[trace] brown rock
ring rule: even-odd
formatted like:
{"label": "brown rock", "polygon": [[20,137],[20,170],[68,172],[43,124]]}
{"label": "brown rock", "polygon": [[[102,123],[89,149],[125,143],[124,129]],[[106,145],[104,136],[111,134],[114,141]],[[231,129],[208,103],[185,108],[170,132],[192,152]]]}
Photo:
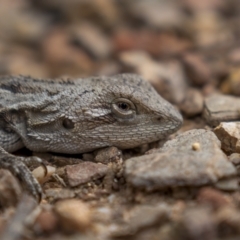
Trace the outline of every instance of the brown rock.
{"label": "brown rock", "polygon": [[236,68],[231,71],[229,76],[227,80],[221,85],[221,90],[226,94],[233,94],[239,96],[240,96],[240,68]]}
{"label": "brown rock", "polygon": [[215,220],[218,226],[218,231],[220,236],[224,234],[225,233],[226,235],[226,230],[230,236],[230,234],[233,234],[240,233],[240,218],[239,211],[236,207],[232,206],[226,206],[221,208],[220,208],[215,217]]}
{"label": "brown rock", "polygon": [[66,19],[71,22],[77,22],[86,20],[86,18],[92,20],[100,25],[104,24],[108,27],[113,26],[118,23],[119,13],[118,4],[111,0],[96,0],[86,1],[78,0],[58,1],[54,1],[42,0],[37,4],[44,8],[50,10],[55,9],[61,13],[62,19]]}
{"label": "brown rock", "polygon": [[20,197],[22,191],[20,186],[18,182],[14,176],[8,171],[6,170],[0,169],[0,204],[2,208],[4,208],[12,206],[16,206]]}
{"label": "brown rock", "polygon": [[203,97],[200,91],[196,89],[191,88],[187,90],[185,98],[181,104],[180,103],[179,107],[182,111],[184,113],[188,116],[193,116],[201,113],[203,109]]}
{"label": "brown rock", "polygon": [[205,99],[204,108],[203,114],[205,119],[207,120],[210,125],[216,126],[222,121],[231,121],[240,119],[240,98],[227,95],[216,94],[208,97]]}
{"label": "brown rock", "polygon": [[122,151],[115,147],[108,147],[110,148],[105,148],[100,150],[96,152],[96,155],[94,159],[96,162],[100,162],[101,163],[106,164],[113,161],[117,161],[118,159],[122,157]]}
{"label": "brown rock", "polygon": [[66,174],[69,185],[72,187],[78,186],[78,185],[86,183],[90,181],[98,179],[106,175],[108,168],[106,165],[100,163],[86,162],[82,162],[82,163],[74,165],[70,165],[66,166]]}
{"label": "brown rock", "polygon": [[109,40],[101,31],[97,26],[87,23],[81,23],[81,25],[77,25],[76,27],[72,28],[72,33],[74,41],[84,48],[83,49],[96,59],[103,59],[107,57],[111,54],[112,48],[111,42]]}
{"label": "brown rock", "polygon": [[91,72],[94,68],[94,64],[86,53],[78,47],[74,46],[71,42],[68,31],[60,30],[56,29],[49,34],[47,38],[45,38],[42,44],[42,50],[44,57],[45,61],[49,67],[49,71],[51,75],[56,76],[70,74],[71,76],[75,76],[79,77]]}
{"label": "brown rock", "polygon": [[55,231],[58,225],[58,220],[54,212],[47,210],[45,210],[41,212],[36,219],[34,226],[37,232],[46,233],[50,233]]}
{"label": "brown rock", "polygon": [[228,60],[233,63],[238,64],[240,63],[240,48],[238,47],[229,52],[228,56]]}
{"label": "brown rock", "polygon": [[232,204],[232,201],[230,197],[220,191],[209,187],[205,187],[200,190],[197,197],[197,201],[201,204],[206,204],[210,206],[215,210],[228,205]]}
{"label": "brown rock", "polygon": [[[236,170],[232,164],[228,160],[225,154],[220,150],[220,143],[216,136],[211,131],[203,130],[192,130],[179,135],[174,139],[165,143],[163,147],[154,153],[138,157],[128,159],[126,162],[125,171],[125,175],[128,183],[137,188],[144,188],[148,190],[161,189],[168,187],[187,186],[198,186],[216,183],[219,179],[234,176],[236,175]],[[201,145],[201,149],[195,152],[192,148],[192,144],[197,142]]]}
{"label": "brown rock", "polygon": [[219,126],[214,129],[214,132],[222,143],[222,148],[225,152],[230,153],[240,153],[240,122],[222,122]]}
{"label": "brown rock", "polygon": [[171,56],[179,54],[185,51],[191,47],[190,41],[177,35],[173,33],[168,33],[164,32],[159,34],[152,31],[143,30],[139,31],[132,29],[128,29],[117,29],[115,34],[113,38],[114,45],[117,52],[121,51],[132,50],[141,50],[149,53],[157,57],[160,55],[163,56]]}
{"label": "brown rock", "polygon": [[184,2],[185,6],[189,8],[194,11],[201,11],[206,10],[215,11],[223,8],[225,3],[224,1],[220,0],[204,0],[200,1],[196,0],[184,0]]}
{"label": "brown rock", "polygon": [[141,75],[150,82],[161,95],[168,100],[174,103],[180,103],[184,100],[186,93],[187,88],[186,77],[183,70],[181,65],[179,61],[174,61],[163,63],[157,62],[152,59],[148,54],[142,51],[129,51],[127,52],[122,52],[119,56],[121,62],[129,68],[129,67],[134,69],[134,71]]}
{"label": "brown rock", "polygon": [[202,86],[203,85],[211,81],[212,79],[212,74],[211,70],[209,66],[205,61],[201,55],[192,53],[188,53],[183,56],[183,61],[188,78],[193,84]]}
{"label": "brown rock", "polygon": [[[25,75],[29,75],[33,77],[40,78],[46,78],[50,75],[48,75],[48,70],[46,65],[42,60],[38,59],[38,53],[32,49],[29,49],[28,46],[16,45],[17,44],[4,43],[0,41],[0,74],[11,74],[15,75],[20,74]],[[1,8],[1,4],[0,2],[0,6]]]}
{"label": "brown rock", "polygon": [[36,43],[43,39],[44,36],[48,30],[49,23],[48,18],[42,16],[36,12],[28,10],[27,4],[23,1],[16,3],[10,4],[6,1],[2,1],[0,9],[0,36],[2,40],[5,39],[5,41],[15,41],[27,43]]}
{"label": "brown rock", "polygon": [[[67,165],[71,165],[81,163],[79,162],[83,162],[83,160],[79,158],[75,158],[59,156],[49,156],[49,160],[47,161],[49,161],[53,164],[59,167],[63,167]],[[41,153],[40,158],[42,154],[44,154],[44,156],[42,156],[43,159],[47,159],[47,156],[45,156],[46,153]],[[38,155],[36,156],[39,156],[39,152]],[[58,169],[57,170],[58,172]]]}
{"label": "brown rock", "polygon": [[56,203],[54,209],[59,219],[61,226],[67,231],[83,231],[87,229],[90,225],[91,221],[91,211],[87,204],[79,200],[74,199],[70,199],[68,200],[63,200]]}

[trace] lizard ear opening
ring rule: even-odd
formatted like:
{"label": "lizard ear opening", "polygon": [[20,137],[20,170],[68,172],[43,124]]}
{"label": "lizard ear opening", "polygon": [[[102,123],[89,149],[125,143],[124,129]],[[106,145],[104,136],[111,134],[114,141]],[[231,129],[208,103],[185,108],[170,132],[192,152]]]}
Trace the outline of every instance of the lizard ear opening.
{"label": "lizard ear opening", "polygon": [[74,128],[74,124],[72,120],[66,118],[64,119],[63,120],[62,124],[65,129],[73,129]]}

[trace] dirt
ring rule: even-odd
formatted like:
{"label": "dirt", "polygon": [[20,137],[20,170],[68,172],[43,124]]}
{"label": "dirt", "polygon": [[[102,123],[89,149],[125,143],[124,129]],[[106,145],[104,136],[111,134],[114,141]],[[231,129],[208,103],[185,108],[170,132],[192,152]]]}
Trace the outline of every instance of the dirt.
{"label": "dirt", "polygon": [[78,77],[97,75],[110,75],[126,72],[136,73],[141,75],[154,86],[157,92],[173,104],[180,110],[184,118],[184,123],[180,130],[163,141],[144,145],[137,148],[122,151],[113,147],[94,152],[71,156],[33,153],[25,149],[15,153],[22,155],[36,155],[42,158],[50,170],[46,179],[42,167],[32,169],[42,184],[44,195],[39,205],[22,190],[20,183],[7,171],[0,169],[0,239],[15,239],[79,239],[90,240],[94,239],[165,240],[234,240],[240,238],[240,197],[239,174],[240,70],[240,7],[239,0],[203,0],[150,0],[130,1],[98,0],[84,1],[80,0],[56,1],[38,0],[34,1],[26,0],[11,1],[3,0],[0,3],[0,74],[21,74],[39,78]]}

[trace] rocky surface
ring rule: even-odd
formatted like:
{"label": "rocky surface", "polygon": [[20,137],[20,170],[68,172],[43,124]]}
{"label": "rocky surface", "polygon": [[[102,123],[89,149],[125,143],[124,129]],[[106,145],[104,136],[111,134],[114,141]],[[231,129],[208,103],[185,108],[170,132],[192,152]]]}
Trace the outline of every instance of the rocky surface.
{"label": "rocky surface", "polygon": [[126,72],[136,73],[141,75],[154,86],[157,92],[173,104],[180,110],[184,118],[184,124],[179,131],[163,141],[143,145],[135,149],[123,150],[112,147],[80,155],[53,155],[49,153],[33,153],[25,149],[18,151],[17,155],[36,155],[42,158],[50,173],[46,177],[42,167],[30,167],[42,185],[44,193],[42,201],[38,204],[26,194],[14,177],[8,172],[0,169],[0,239],[26,240],[31,239],[97,239],[112,240],[116,239],[139,240],[153,239],[174,240],[234,240],[240,238],[240,154],[239,150],[240,88],[240,52],[239,43],[240,15],[239,0],[182,0],[144,0],[134,1],[92,0],[87,1],[77,0],[59,1],[37,0],[21,0],[15,1],[1,0],[0,5],[0,74],[24,74],[39,78],[72,77],[82,77],[96,75],[110,75]]}
{"label": "rocky surface", "polygon": [[[127,182],[133,186],[139,188],[144,188],[147,190],[156,190],[169,187],[192,186],[199,186],[216,183],[219,179],[231,177],[236,175],[236,170],[232,164],[228,161],[227,157],[220,148],[220,143],[217,138],[212,132],[204,130],[191,130],[179,135],[174,139],[168,142],[160,149],[149,154],[144,155],[140,157],[131,158],[126,161],[125,174]],[[192,147],[194,143],[199,143],[199,149],[193,149]]]}

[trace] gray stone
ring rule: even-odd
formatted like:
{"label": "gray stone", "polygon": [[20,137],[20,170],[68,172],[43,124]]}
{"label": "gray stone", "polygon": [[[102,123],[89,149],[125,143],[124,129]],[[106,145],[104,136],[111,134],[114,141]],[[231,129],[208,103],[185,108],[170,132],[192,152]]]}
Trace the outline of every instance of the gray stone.
{"label": "gray stone", "polygon": [[181,227],[179,228],[181,232],[182,239],[193,239],[197,240],[201,239],[210,240],[216,239],[216,224],[214,220],[215,220],[212,214],[211,213],[210,209],[204,206],[200,206],[196,207],[196,205],[193,209],[193,207],[187,208],[182,217],[180,220],[180,223]]}
{"label": "gray stone", "polygon": [[204,109],[203,114],[208,123],[214,126],[217,126],[220,122],[224,121],[228,121],[239,120],[240,118],[240,98],[227,95],[216,94],[209,97],[205,99],[205,105]]}
{"label": "gray stone", "polygon": [[193,116],[201,113],[203,109],[203,97],[200,91],[196,89],[192,88],[189,88],[186,93],[185,98],[180,105],[180,108],[183,113],[188,116]]}
{"label": "gray stone", "polygon": [[168,220],[170,215],[171,211],[170,207],[166,204],[165,203],[161,203],[161,204],[154,205],[148,206],[150,205],[139,205],[133,208],[128,210],[123,213],[123,219],[124,219],[121,224],[117,225],[113,229],[110,233],[111,236],[116,237],[120,237],[132,235],[148,227],[150,227],[157,224],[160,225]]}
{"label": "gray stone", "polygon": [[235,191],[239,189],[239,186],[238,179],[236,176],[235,178],[227,179],[220,179],[215,185],[215,187],[221,190],[226,191]]}
{"label": "gray stone", "polygon": [[[125,175],[128,183],[137,188],[144,188],[147,190],[151,190],[162,189],[167,187],[188,186],[198,186],[216,183],[219,179],[234,176],[236,175],[236,170],[232,163],[228,161],[227,157],[220,148],[220,142],[214,134],[210,131],[199,129],[201,130],[191,130],[179,135],[178,137],[164,144],[163,148],[154,151],[150,154],[138,157],[131,158],[126,161],[125,171]],[[201,147],[197,150],[193,150],[195,149],[191,146],[197,142]]]}

